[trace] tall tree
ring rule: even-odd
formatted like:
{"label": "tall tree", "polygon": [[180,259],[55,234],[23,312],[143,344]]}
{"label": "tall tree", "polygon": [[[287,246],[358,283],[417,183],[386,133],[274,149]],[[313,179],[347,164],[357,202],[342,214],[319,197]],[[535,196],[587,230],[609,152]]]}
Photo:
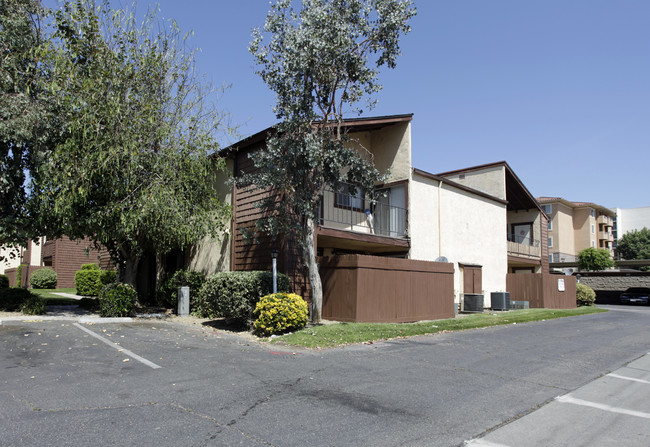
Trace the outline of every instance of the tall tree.
{"label": "tall tree", "polygon": [[617,243],[616,250],[619,255],[624,259],[628,260],[641,259],[650,259],[650,230],[645,227],[640,230],[634,230],[623,235]]}
{"label": "tall tree", "polygon": [[96,243],[106,247],[120,267],[121,280],[135,285],[139,258],[146,252],[161,253],[193,244],[209,233],[216,237],[229,218],[229,207],[217,199],[216,171],[226,166],[216,153],[218,149],[215,132],[222,130],[222,117],[215,106],[216,92],[194,73],[194,52],[188,52],[185,40],[174,23],[163,22],[150,10],[139,23],[134,14],[135,8],[111,10],[108,0],[98,6],[91,0],[77,0],[65,3],[55,16],[55,39],[59,44],[56,59],[57,80],[51,84],[56,100],[66,114],[61,140],[42,169],[42,180],[38,186],[39,205],[52,233],[65,234],[73,238],[91,237]]}
{"label": "tall tree", "polygon": [[0,245],[25,244],[28,238],[38,236],[28,209],[29,191],[28,181],[37,175],[37,167],[45,157],[56,116],[52,111],[47,89],[47,82],[51,75],[48,69],[48,43],[41,24],[47,14],[38,0],[0,0]]}
{"label": "tall tree", "polygon": [[[260,204],[268,217],[258,222],[258,228],[268,233],[288,235],[299,242],[312,291],[311,320],[318,323],[321,319],[322,289],[314,247],[314,225],[316,206],[326,184],[338,189],[341,183],[352,184],[371,194],[375,184],[383,177],[374,167],[371,154],[351,148],[343,127],[344,111],[363,113],[358,104],[367,98],[367,110],[375,106],[371,96],[382,88],[377,81],[380,66],[394,68],[399,52],[399,37],[410,31],[409,20],[417,13],[410,0],[303,0],[300,12],[294,12],[290,0],[279,0],[272,4],[263,29],[254,31],[250,49],[259,67],[257,72],[276,95],[277,101],[274,110],[281,122],[263,150],[253,156],[258,171],[242,176],[240,184],[273,189],[275,194]],[[269,43],[264,43],[264,33],[270,35]],[[376,60],[368,61],[370,56],[376,56]]]}

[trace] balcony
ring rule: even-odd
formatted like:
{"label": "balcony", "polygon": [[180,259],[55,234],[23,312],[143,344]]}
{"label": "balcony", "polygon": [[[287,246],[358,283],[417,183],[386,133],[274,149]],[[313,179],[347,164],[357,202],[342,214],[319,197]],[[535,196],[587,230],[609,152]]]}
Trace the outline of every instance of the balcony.
{"label": "balcony", "polygon": [[397,238],[407,238],[407,209],[376,201],[371,202],[367,197],[363,197],[360,193],[352,194],[345,192],[335,192],[328,188],[323,194],[319,208],[319,224],[326,228]]}
{"label": "balcony", "polygon": [[603,225],[610,226],[610,228],[613,224],[613,218],[609,216],[602,214],[601,214],[597,216],[597,223]]}
{"label": "balcony", "polygon": [[614,239],[613,234],[612,232],[608,231],[598,231],[598,239],[601,241],[613,242]]}
{"label": "balcony", "polygon": [[508,254],[518,256],[534,258],[540,258],[540,241],[527,237],[510,234],[508,236]]}

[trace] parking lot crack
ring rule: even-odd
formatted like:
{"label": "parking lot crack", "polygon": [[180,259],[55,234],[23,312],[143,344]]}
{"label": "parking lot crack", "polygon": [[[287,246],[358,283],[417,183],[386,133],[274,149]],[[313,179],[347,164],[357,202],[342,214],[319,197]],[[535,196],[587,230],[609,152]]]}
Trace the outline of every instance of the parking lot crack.
{"label": "parking lot crack", "polygon": [[[189,408],[183,406],[177,403],[171,403],[170,405],[177,408],[182,410],[190,414],[210,421],[222,429],[229,429],[234,430],[249,439],[258,443],[269,446],[274,446],[274,444],[268,442],[251,435],[238,429],[233,427],[230,423],[226,424],[220,422],[213,417],[196,411]],[[214,440],[221,430],[210,437],[211,440]]]}

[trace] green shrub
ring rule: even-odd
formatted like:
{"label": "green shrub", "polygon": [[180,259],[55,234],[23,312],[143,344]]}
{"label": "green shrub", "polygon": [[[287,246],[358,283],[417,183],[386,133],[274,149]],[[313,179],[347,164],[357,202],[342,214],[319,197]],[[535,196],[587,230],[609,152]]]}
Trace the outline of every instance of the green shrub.
{"label": "green shrub", "polygon": [[0,311],[18,311],[23,303],[33,295],[35,295],[28,290],[23,288],[15,287],[0,289]]}
{"label": "green shrub", "polygon": [[21,312],[28,315],[42,315],[46,313],[46,307],[45,300],[41,297],[30,292],[30,296],[26,297],[23,301],[20,307]]}
{"label": "green shrub", "polygon": [[84,296],[98,296],[103,286],[101,279],[101,271],[98,269],[83,269],[75,272],[75,282],[76,294]]}
{"label": "green shrub", "polygon": [[82,270],[100,270],[99,265],[95,263],[90,263],[88,264],[82,264],[80,268]]}
{"label": "green shrub", "polygon": [[9,278],[8,276],[4,274],[0,274],[0,289],[10,288],[9,287]]}
{"label": "green shrub", "polygon": [[205,275],[200,272],[180,270],[167,276],[159,287],[156,292],[156,300],[157,304],[164,307],[173,309],[177,308],[178,300],[178,288],[182,286],[188,286],[190,289],[190,309],[195,309],[200,291],[206,279]]}
{"label": "green shrub", "polygon": [[16,274],[16,287],[21,287],[22,285],[22,273],[23,267],[27,266],[25,264],[21,264],[17,267]]}
{"label": "green shrub", "polygon": [[111,283],[116,282],[117,276],[117,272],[114,270],[101,270],[100,277],[100,281],[103,286]]}
{"label": "green shrub", "polygon": [[593,306],[596,299],[596,295],[594,290],[590,287],[581,283],[577,283],[576,287],[576,291],[577,305],[580,306]]}
{"label": "green shrub", "polygon": [[32,288],[37,289],[55,289],[58,281],[57,273],[51,268],[46,267],[35,271],[31,274],[30,279],[30,284]]}
{"label": "green shrub", "polygon": [[280,334],[305,327],[308,321],[308,307],[306,302],[299,295],[290,293],[278,293],[263,296],[256,306],[254,313],[257,318],[254,323],[255,332],[260,335],[265,336],[276,334]]}
{"label": "green shrub", "polygon": [[[217,273],[208,277],[201,290],[195,311],[196,315],[207,318],[222,317],[242,323],[250,322],[253,318],[253,311],[260,297],[272,293],[272,272],[250,271],[248,272],[229,272]],[[279,292],[290,292],[289,276],[278,273],[277,286]]]}
{"label": "green shrub", "polygon": [[134,311],[135,304],[137,297],[137,292],[131,285],[120,283],[111,283],[104,287],[99,294],[99,298],[100,316],[105,317],[122,317],[131,316]]}

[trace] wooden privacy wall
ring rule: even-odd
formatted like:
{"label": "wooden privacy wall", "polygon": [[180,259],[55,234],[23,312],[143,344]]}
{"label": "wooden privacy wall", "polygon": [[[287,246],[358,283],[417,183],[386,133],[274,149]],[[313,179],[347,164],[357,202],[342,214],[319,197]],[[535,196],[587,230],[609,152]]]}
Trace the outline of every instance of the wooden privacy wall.
{"label": "wooden privacy wall", "polygon": [[355,322],[410,322],[454,317],[454,264],[360,255],[343,255],[321,258],[320,271],[323,284],[323,318],[333,320]]}
{"label": "wooden privacy wall", "polygon": [[[523,301],[529,301],[529,308],[548,308],[563,309],[576,308],[576,278],[571,276],[547,274],[535,274],[531,273],[521,274],[507,274],[506,281],[506,288],[510,295],[510,300]],[[559,281],[564,282],[564,291],[559,290]]]}

